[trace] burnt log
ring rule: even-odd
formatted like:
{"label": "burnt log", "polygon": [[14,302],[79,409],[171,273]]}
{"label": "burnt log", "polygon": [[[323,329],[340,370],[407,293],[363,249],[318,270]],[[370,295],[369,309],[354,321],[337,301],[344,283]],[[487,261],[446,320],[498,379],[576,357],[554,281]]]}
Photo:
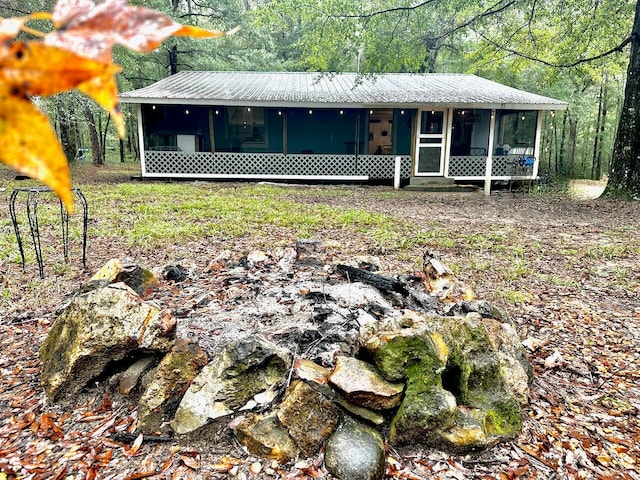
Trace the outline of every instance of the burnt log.
{"label": "burnt log", "polygon": [[338,264],[336,266],[336,270],[341,273],[351,282],[356,282],[358,281],[372,286],[383,292],[393,293],[394,292],[407,296],[409,292],[405,283],[398,280],[373,273],[369,271],[346,265]]}

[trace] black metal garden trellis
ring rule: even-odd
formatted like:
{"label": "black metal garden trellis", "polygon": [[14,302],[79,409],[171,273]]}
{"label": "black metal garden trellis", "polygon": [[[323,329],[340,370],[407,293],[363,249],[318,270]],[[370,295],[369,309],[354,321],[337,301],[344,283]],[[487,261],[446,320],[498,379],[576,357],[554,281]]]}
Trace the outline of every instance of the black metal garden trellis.
{"label": "black metal garden trellis", "polygon": [[[10,213],[21,257],[23,270],[25,267],[25,256],[16,211],[16,203],[19,195],[22,193],[26,194],[26,207],[28,220],[39,270],[40,278],[44,278],[44,265],[40,239],[39,223],[37,213],[39,194],[53,191],[49,188],[45,187],[28,187],[26,188],[16,188],[12,193],[10,199]],[[78,197],[83,213],[82,256],[83,267],[86,271],[86,252],[87,238],[88,208],[86,199],[80,189],[74,187],[72,191]],[[69,214],[60,199],[60,207],[63,243],[65,263],[68,261],[69,251]]]}

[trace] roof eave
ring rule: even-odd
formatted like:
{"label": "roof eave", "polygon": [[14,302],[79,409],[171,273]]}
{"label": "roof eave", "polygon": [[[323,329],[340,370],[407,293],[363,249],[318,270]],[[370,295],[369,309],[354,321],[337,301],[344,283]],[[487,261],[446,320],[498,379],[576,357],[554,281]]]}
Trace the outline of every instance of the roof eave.
{"label": "roof eave", "polygon": [[528,110],[565,110],[569,107],[567,102],[557,103],[467,103],[459,102],[455,103],[441,102],[426,103],[408,102],[400,102],[386,103],[374,102],[370,103],[364,102],[359,103],[317,102],[266,101],[236,100],[197,99],[175,98],[153,98],[120,96],[120,102],[130,104],[190,105],[195,106],[239,106],[237,105],[256,107],[287,108],[407,108],[407,109],[424,107],[429,108],[454,108],[487,109]]}

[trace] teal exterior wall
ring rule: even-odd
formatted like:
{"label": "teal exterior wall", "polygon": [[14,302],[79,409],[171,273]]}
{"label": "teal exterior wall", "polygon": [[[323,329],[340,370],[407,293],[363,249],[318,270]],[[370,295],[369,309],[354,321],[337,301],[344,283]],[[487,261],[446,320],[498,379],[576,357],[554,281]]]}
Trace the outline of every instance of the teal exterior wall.
{"label": "teal exterior wall", "polygon": [[[234,114],[233,107],[215,106],[194,106],[152,105],[144,104],[142,108],[145,148],[158,149],[176,147],[176,135],[195,135],[197,139],[197,150],[207,152],[211,150],[209,117],[213,116],[215,152],[276,153],[285,152],[284,142],[286,138],[286,154],[331,154],[340,155],[367,154],[369,127],[369,110],[363,109],[253,108],[251,114],[257,115],[259,126],[251,126],[248,119],[246,127],[229,117]],[[413,120],[417,110],[403,109],[393,109],[393,155],[410,155],[412,148],[412,136]],[[284,130],[286,124],[287,129],[286,136]],[[236,116],[239,109],[235,108]]]}

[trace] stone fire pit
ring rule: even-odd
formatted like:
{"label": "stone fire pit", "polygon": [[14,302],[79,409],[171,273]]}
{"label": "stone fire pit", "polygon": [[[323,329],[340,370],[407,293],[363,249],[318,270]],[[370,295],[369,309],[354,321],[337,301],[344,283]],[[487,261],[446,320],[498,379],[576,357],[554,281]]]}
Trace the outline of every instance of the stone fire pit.
{"label": "stone fire pit", "polygon": [[174,264],[158,275],[178,288],[199,275],[216,275],[221,289],[209,292],[190,305],[167,310],[143,298],[150,288],[163,283],[142,267],[112,260],[62,308],[40,351],[43,364],[42,383],[51,401],[67,403],[98,384],[138,406],[138,433],[176,440],[195,438],[215,440],[221,429],[230,428],[238,441],[254,454],[283,461],[315,455],[324,445],[326,467],[338,478],[382,478],[384,470],[384,440],[393,445],[415,445],[459,451],[482,449],[518,435],[533,373],[514,326],[503,313],[480,300],[445,267],[436,254],[425,254],[423,270],[411,276],[379,275],[374,258],[355,258],[343,263],[325,263],[320,242],[301,242],[294,248],[268,252],[254,252],[238,260],[222,254],[205,272],[191,272]]}

